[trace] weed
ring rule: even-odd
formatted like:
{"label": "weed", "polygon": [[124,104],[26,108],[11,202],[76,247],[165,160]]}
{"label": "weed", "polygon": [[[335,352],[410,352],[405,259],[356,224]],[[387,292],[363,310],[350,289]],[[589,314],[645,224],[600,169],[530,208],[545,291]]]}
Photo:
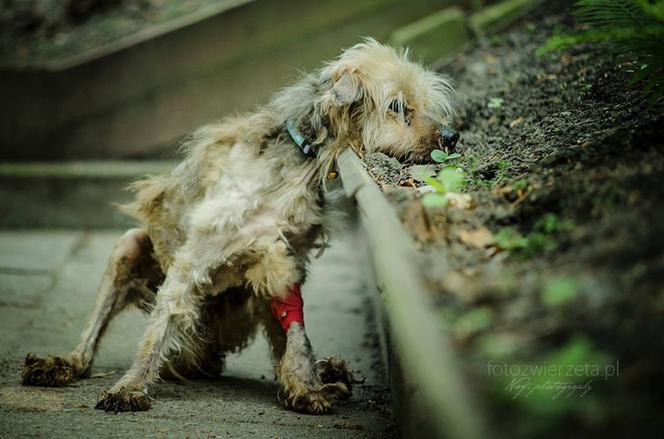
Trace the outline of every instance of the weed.
{"label": "weed", "polygon": [[575,4],[575,14],[579,22],[585,26],[585,30],[572,34],[557,32],[538,49],[537,54],[541,56],[547,53],[583,43],[603,44],[603,47],[614,53],[635,63],[639,67],[634,70],[630,85],[641,84],[643,96],[649,96],[649,104],[655,104],[664,97],[664,52],[662,42],[664,38],[664,0],[578,0]]}
{"label": "weed", "polygon": [[530,184],[527,179],[517,179],[519,180],[515,180],[512,184],[512,188],[516,191],[527,191],[530,185]]}
{"label": "weed", "polygon": [[496,109],[501,108],[504,103],[504,99],[502,98],[496,97],[492,97],[487,104],[487,107],[491,109]]}
{"label": "weed", "polygon": [[461,157],[461,154],[457,153],[453,153],[449,154],[443,151],[438,149],[434,149],[431,153],[431,157],[435,162],[440,163],[444,163],[448,161],[456,159]]}
{"label": "weed", "polygon": [[424,174],[423,179],[435,192],[425,194],[421,202],[428,208],[442,207],[446,205],[448,201],[448,194],[458,192],[463,188],[466,183],[466,177],[462,170],[458,167],[450,166],[442,169],[435,178]]}
{"label": "weed", "polygon": [[471,173],[477,173],[479,165],[480,159],[480,158],[477,154],[473,153],[467,153],[464,159],[465,163],[465,167],[468,172]]}
{"label": "weed", "polygon": [[562,305],[571,301],[577,297],[579,286],[577,280],[571,277],[561,277],[555,279],[548,283],[548,284],[542,293],[542,302],[549,307],[554,307]]}
{"label": "weed", "polygon": [[557,215],[551,213],[547,213],[540,218],[534,225],[531,232],[525,235],[512,228],[504,228],[498,231],[495,236],[498,247],[520,257],[527,259],[540,255],[554,252],[559,246],[559,238],[565,233],[570,231],[573,227],[572,221],[560,219]]}
{"label": "weed", "polygon": [[456,335],[462,337],[470,336],[487,329],[491,326],[494,320],[494,314],[491,308],[487,307],[478,307],[470,310],[464,313],[457,318],[453,325],[453,329]]}
{"label": "weed", "polygon": [[464,157],[464,169],[466,170],[468,179],[469,186],[473,189],[476,188],[487,187],[491,187],[492,184],[490,180],[487,180],[480,175],[478,171],[479,169],[480,158],[477,154],[473,153],[466,153]]}
{"label": "weed", "polygon": [[511,164],[508,160],[502,159],[497,162],[497,167],[498,169],[494,177],[491,181],[491,186],[495,186],[505,181],[508,177],[508,169]]}
{"label": "weed", "polygon": [[540,437],[551,428],[551,423],[560,422],[572,413],[590,416],[601,414],[596,395],[589,393],[595,380],[612,373],[616,370],[611,363],[612,358],[600,350],[589,340],[582,336],[573,336],[570,340],[527,364],[515,366],[509,363],[503,365],[499,363],[491,369],[495,387],[496,394],[509,404],[514,404],[527,415],[522,429],[526,437]]}
{"label": "weed", "polygon": [[529,242],[527,238],[513,228],[502,228],[495,236],[497,245],[500,249],[511,251],[511,250],[527,248]]}

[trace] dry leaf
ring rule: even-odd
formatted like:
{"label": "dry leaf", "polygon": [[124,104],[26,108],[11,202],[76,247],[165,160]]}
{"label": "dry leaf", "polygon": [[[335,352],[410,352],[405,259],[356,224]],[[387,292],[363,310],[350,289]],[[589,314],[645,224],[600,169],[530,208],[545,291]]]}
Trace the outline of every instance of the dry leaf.
{"label": "dry leaf", "polygon": [[495,238],[491,232],[487,228],[483,227],[482,228],[471,230],[461,230],[459,233],[459,238],[461,242],[470,246],[478,248],[484,248],[493,245],[495,242]]}
{"label": "dry leaf", "polygon": [[512,129],[524,122],[524,118],[520,116],[519,117],[515,119],[510,122],[509,127]]}
{"label": "dry leaf", "polygon": [[403,220],[407,227],[419,242],[430,242],[435,240],[437,236],[435,229],[431,227],[427,214],[421,203],[417,202],[410,202],[406,208]]}

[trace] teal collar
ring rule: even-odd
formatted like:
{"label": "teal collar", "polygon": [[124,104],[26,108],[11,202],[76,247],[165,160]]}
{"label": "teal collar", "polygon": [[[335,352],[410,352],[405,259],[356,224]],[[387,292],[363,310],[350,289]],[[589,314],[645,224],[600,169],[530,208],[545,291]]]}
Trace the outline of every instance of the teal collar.
{"label": "teal collar", "polygon": [[293,121],[289,119],[286,123],[286,128],[292,139],[296,144],[300,148],[304,155],[311,157],[317,157],[317,151],[315,147],[309,143],[307,141],[303,135],[298,131]]}

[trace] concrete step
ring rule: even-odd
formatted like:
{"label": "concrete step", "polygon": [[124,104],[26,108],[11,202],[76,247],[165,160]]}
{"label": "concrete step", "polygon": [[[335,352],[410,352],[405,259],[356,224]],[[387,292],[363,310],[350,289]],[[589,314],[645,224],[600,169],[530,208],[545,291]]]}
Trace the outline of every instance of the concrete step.
{"label": "concrete step", "polygon": [[89,229],[108,228],[125,228],[132,225],[133,221],[116,210],[111,203],[128,201],[132,194],[125,189],[128,184],[147,175],[160,173],[172,168],[173,162],[167,161],[87,161],[89,162],[29,163],[0,163],[0,228],[85,228]]}
{"label": "concrete step", "polygon": [[410,48],[417,59],[437,67],[445,58],[464,50],[477,39],[492,35],[504,30],[531,11],[543,1],[540,0],[504,0],[479,9],[475,14],[468,14],[458,6],[451,6],[431,14],[424,16],[393,31],[389,41],[398,46]]}

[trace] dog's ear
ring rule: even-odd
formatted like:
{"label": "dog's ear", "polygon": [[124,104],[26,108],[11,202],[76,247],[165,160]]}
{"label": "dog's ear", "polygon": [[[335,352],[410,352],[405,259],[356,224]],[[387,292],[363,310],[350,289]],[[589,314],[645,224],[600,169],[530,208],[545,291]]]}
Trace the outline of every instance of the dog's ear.
{"label": "dog's ear", "polygon": [[358,76],[357,72],[346,71],[341,76],[334,84],[331,89],[331,93],[334,101],[339,105],[347,105],[359,101],[363,95],[363,91],[362,84]]}

